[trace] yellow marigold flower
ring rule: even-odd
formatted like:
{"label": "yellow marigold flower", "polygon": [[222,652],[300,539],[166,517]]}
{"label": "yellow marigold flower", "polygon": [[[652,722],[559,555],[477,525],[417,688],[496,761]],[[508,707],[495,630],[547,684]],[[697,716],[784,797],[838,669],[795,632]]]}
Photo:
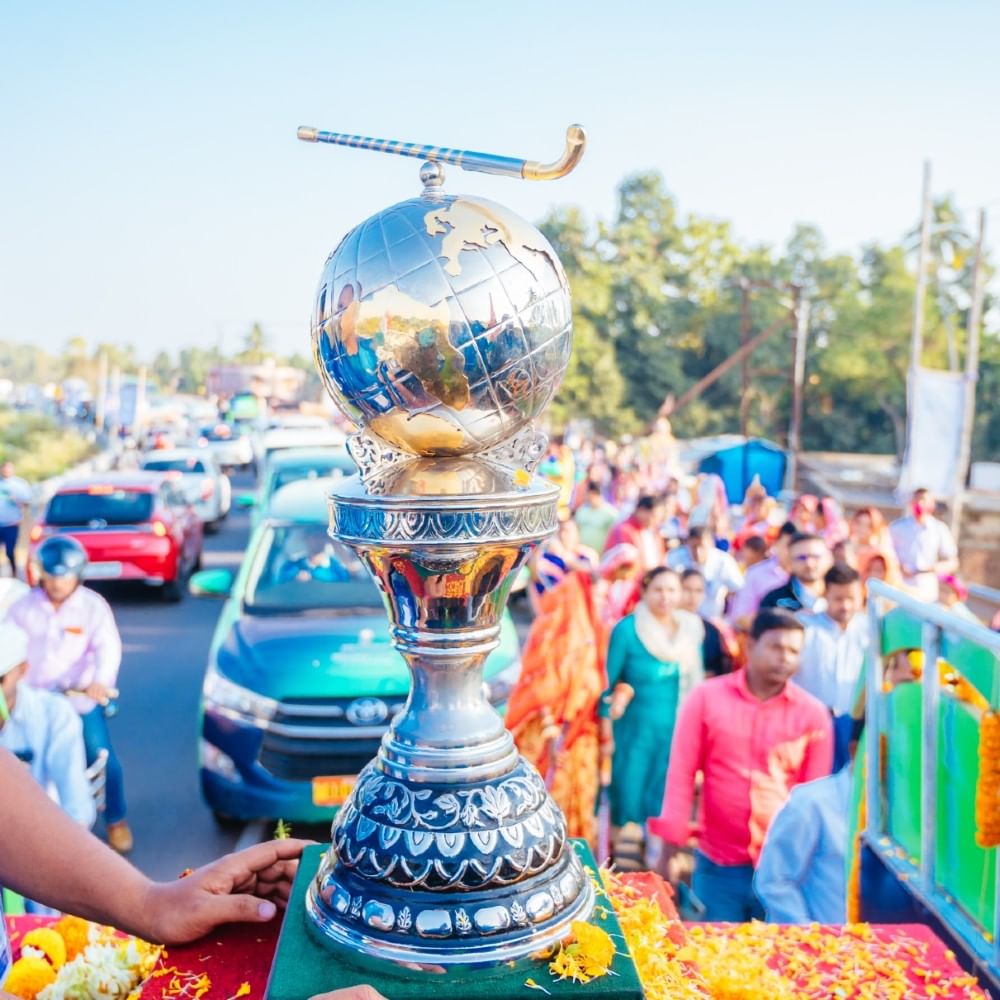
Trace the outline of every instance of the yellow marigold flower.
{"label": "yellow marigold flower", "polygon": [[41,951],[56,971],[65,964],[67,956],[67,948],[65,942],[58,932],[51,928],[39,927],[28,932],[21,941],[22,947],[31,947]]}
{"label": "yellow marigold flower", "polygon": [[35,1000],[37,994],[55,981],[56,973],[51,964],[44,958],[32,957],[22,957],[13,963],[3,985],[5,991],[23,1000]]}
{"label": "yellow marigold flower", "polygon": [[579,948],[578,954],[588,962],[601,966],[606,969],[612,964],[616,950],[615,943],[603,928],[581,921],[574,921],[571,926],[574,937]]}
{"label": "yellow marigold flower", "polygon": [[89,921],[73,916],[64,916],[52,927],[62,938],[66,947],[66,960],[69,961],[81,954],[91,941],[92,926]]}

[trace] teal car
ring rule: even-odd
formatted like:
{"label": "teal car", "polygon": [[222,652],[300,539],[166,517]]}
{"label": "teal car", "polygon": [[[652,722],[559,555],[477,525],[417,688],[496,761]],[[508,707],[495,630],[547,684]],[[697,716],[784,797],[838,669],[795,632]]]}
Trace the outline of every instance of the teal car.
{"label": "teal car", "polygon": [[242,494],[237,499],[237,503],[244,508],[251,508],[251,527],[255,527],[266,515],[272,499],[276,492],[293,482],[303,479],[332,478],[354,475],[359,470],[344,447],[302,447],[276,451],[268,458],[256,491]]}
{"label": "teal car", "polygon": [[[309,823],[328,821],[349,793],[358,772],[374,757],[385,730],[406,701],[411,679],[404,661],[390,643],[388,621],[380,592],[354,552],[327,535],[327,500],[333,478],[300,480],[280,489],[273,497],[266,516],[253,532],[238,574],[222,569],[204,570],[190,578],[192,594],[226,598],[212,641],[201,700],[200,779],[204,799],[220,820],[277,819]],[[504,614],[499,648],[487,659],[485,678],[489,698],[502,713],[521,668],[519,644],[513,621]]]}

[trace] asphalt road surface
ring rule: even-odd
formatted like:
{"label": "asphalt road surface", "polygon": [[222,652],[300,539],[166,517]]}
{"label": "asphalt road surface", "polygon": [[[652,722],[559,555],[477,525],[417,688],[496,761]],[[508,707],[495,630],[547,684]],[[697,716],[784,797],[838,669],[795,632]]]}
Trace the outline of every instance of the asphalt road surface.
{"label": "asphalt road surface", "polygon": [[[172,880],[188,867],[196,867],[233,849],[241,831],[220,828],[201,799],[197,777],[197,706],[212,633],[221,608],[221,602],[185,596],[179,604],[163,603],[156,592],[141,585],[99,586],[111,604],[122,635],[124,653],[119,682],[119,713],[110,723],[112,738],[123,764],[129,817],[136,843],[129,860],[152,877]],[[234,506],[217,535],[206,535],[203,567],[238,568],[248,537],[248,513]],[[253,487],[249,476],[234,476],[233,495]]]}

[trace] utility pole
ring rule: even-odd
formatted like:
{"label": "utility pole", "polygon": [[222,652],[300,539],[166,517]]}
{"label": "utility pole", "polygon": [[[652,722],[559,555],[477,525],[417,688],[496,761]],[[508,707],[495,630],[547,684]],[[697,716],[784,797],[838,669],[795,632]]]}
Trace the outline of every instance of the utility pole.
{"label": "utility pole", "polygon": [[135,391],[135,408],[133,436],[140,440],[145,429],[146,407],[147,368],[140,365],[138,372]]}
{"label": "utility pole", "polygon": [[927,264],[929,252],[931,217],[931,165],[929,160],[924,162],[920,236],[917,267],[917,277],[911,338],[911,349],[910,370],[911,382],[915,379],[921,363],[923,343],[924,313],[927,279]]}
{"label": "utility pole", "polygon": [[121,434],[121,369],[119,365],[113,365],[111,372],[111,381],[110,392],[111,410],[114,416],[111,425],[111,430],[113,442],[113,449],[116,453],[120,448]]}
{"label": "utility pole", "polygon": [[789,462],[786,477],[786,488],[795,492],[801,443],[801,424],[808,330],[809,326],[810,304],[801,287],[796,287],[794,292],[795,300],[795,314],[793,363],[792,374],[792,405],[788,437]]}
{"label": "utility pole", "polygon": [[740,312],[740,339],[742,355],[741,360],[741,391],[739,412],[740,416],[740,434],[746,440],[748,429],[748,410],[747,401],[750,385],[750,371],[749,367],[750,353],[746,348],[750,338],[751,324],[749,295],[751,285],[746,277],[740,279],[739,285],[741,297]]}
{"label": "utility pole", "polygon": [[99,356],[96,392],[95,413],[95,428],[98,433],[103,433],[107,406],[108,382],[108,360],[106,352],[102,351]]}
{"label": "utility pole", "polygon": [[982,208],[979,213],[976,252],[974,262],[972,296],[967,322],[967,346],[965,376],[963,418],[954,494],[950,515],[950,525],[957,542],[961,532],[961,519],[964,503],[965,485],[969,469],[975,417],[976,391],[979,368],[979,347],[981,318],[985,288],[983,258],[986,222],[986,212]]}

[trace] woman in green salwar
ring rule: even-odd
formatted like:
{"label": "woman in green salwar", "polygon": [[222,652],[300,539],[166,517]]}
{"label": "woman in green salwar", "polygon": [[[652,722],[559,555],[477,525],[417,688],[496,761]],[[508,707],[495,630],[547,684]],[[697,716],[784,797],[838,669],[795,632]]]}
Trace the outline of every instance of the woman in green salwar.
{"label": "woman in green salwar", "polygon": [[611,635],[606,663],[608,686],[599,708],[603,744],[613,746],[610,806],[612,828],[632,823],[643,825],[648,817],[660,815],[675,719],[680,703],[704,676],[702,653],[704,630],[700,617],[679,609],[683,592],[679,575],[672,569],[660,566],[648,572],[641,583],[642,597],[634,612],[619,621]]}

